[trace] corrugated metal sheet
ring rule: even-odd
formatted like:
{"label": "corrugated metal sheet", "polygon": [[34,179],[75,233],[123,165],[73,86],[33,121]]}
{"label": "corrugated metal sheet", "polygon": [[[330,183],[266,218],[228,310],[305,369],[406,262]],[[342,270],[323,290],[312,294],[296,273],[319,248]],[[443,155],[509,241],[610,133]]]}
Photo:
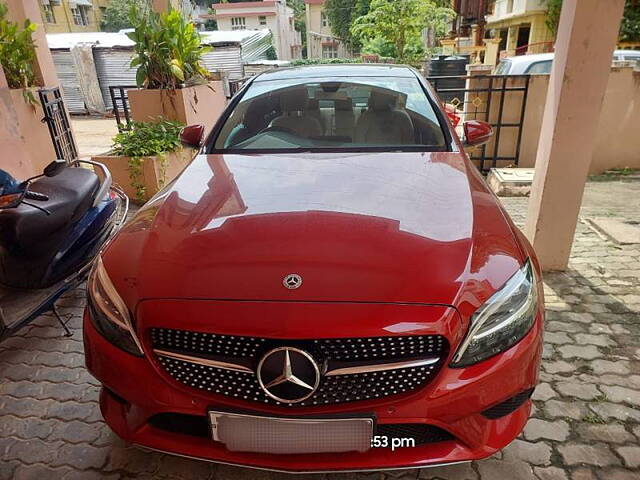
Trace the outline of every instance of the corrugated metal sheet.
{"label": "corrugated metal sheet", "polygon": [[[210,71],[226,71],[230,80],[239,80],[245,76],[244,63],[265,59],[272,40],[271,31],[265,30],[230,32],[203,32],[203,43],[213,45],[213,50],[203,56],[203,63]],[[124,45],[131,43],[123,33],[116,34],[99,34],[94,40],[93,52],[96,71],[105,106],[109,110],[113,109],[108,86],[135,85],[135,70],[129,67],[133,52],[132,48]],[[89,37],[78,34],[49,34],[47,38],[55,48],[51,50],[54,57],[59,56],[59,65],[55,65],[63,86],[69,110],[74,113],[85,113],[85,108],[75,75],[75,70],[69,50],[65,48],[81,41],[86,42]]]}
{"label": "corrugated metal sheet", "polygon": [[82,93],[80,89],[72,56],[70,50],[52,50],[52,55],[55,69],[61,84],[65,105],[70,113],[81,114],[86,113],[85,105]]}
{"label": "corrugated metal sheet", "polygon": [[244,39],[241,44],[242,48],[242,61],[245,63],[250,63],[257,60],[266,59],[266,53],[272,45],[272,34],[268,29],[256,31],[256,35]]}
{"label": "corrugated metal sheet", "polygon": [[105,105],[109,111],[113,108],[109,92],[109,86],[132,85],[136,85],[135,76],[135,70],[129,67],[134,50],[127,49],[93,48],[96,70]]}
{"label": "corrugated metal sheet", "polygon": [[212,51],[205,54],[202,59],[202,63],[209,71],[217,71],[219,70],[226,71],[230,80],[236,80],[242,78],[244,74],[241,55],[241,50],[240,46],[226,46],[224,47],[214,47]]}

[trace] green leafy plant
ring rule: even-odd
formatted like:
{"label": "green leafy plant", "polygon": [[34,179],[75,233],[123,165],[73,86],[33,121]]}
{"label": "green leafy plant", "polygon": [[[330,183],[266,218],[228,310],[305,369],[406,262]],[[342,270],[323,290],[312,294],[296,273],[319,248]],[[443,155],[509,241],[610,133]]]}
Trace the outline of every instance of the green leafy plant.
{"label": "green leafy plant", "polygon": [[204,83],[210,74],[200,62],[203,55],[212,49],[202,45],[200,36],[194,26],[180,11],[173,9],[160,13],[152,11],[144,11],[133,4],[130,14],[130,21],[135,31],[126,34],[135,44],[134,48],[135,54],[131,62],[131,67],[136,69],[136,82],[138,86],[150,89],[174,89],[186,86]]}
{"label": "green leafy plant", "polygon": [[326,0],[324,7],[324,11],[327,17],[333,35],[342,40],[349,46],[357,50],[361,47],[360,38],[352,35],[350,28],[355,19],[365,15],[369,12],[371,0]]}
{"label": "green leafy plant", "polygon": [[400,62],[416,63],[424,53],[421,48],[416,50],[415,46],[420,44],[422,31],[427,27],[434,29],[437,37],[445,34],[449,22],[457,15],[452,9],[441,6],[433,0],[371,0],[368,13],[354,20],[350,30],[352,36],[363,43],[378,37],[394,47],[394,58]]}
{"label": "green leafy plant", "polygon": [[132,26],[130,18],[130,9],[135,5],[141,13],[146,14],[150,10],[150,6],[148,0],[109,0],[104,10],[101,21],[101,30],[108,32],[117,32],[123,29],[131,28]]}
{"label": "green leafy plant", "polygon": [[136,191],[136,199],[144,202],[146,190],[142,178],[144,157],[156,156],[160,162],[160,182],[162,187],[165,181],[167,162],[166,153],[172,152],[182,148],[179,136],[184,125],[178,122],[164,120],[157,123],[133,122],[130,129],[118,133],[113,139],[112,154],[129,157],[128,167],[131,184]]}
{"label": "green leafy plant", "polygon": [[362,61],[358,58],[313,58],[311,59],[297,59],[292,61],[291,64],[293,66],[316,65],[325,64],[341,64],[358,63]]}
{"label": "green leafy plant", "polygon": [[21,30],[18,24],[7,19],[8,8],[6,4],[0,2],[0,60],[9,88],[22,89],[25,100],[35,104],[35,99],[29,87],[36,85],[36,79],[34,71],[35,56],[35,45],[32,36],[37,26],[26,19]]}

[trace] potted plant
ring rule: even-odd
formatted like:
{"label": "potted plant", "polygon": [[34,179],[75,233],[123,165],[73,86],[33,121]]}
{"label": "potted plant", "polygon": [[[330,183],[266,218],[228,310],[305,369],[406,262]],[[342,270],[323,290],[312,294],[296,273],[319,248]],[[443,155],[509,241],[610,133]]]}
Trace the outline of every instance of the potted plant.
{"label": "potted plant", "polygon": [[18,24],[7,19],[8,9],[6,4],[0,2],[0,60],[9,89],[20,90],[20,93],[28,103],[36,104],[36,100],[30,87],[37,85],[34,69],[34,64],[36,60],[35,45],[32,36],[36,29],[36,25],[27,20],[21,30]]}
{"label": "potted plant", "polygon": [[0,89],[0,100],[3,106],[2,117],[16,150],[4,154],[9,156],[7,162],[11,164],[14,175],[28,177],[40,172],[56,156],[47,126],[40,121],[45,116],[41,106],[36,99],[37,95],[36,89],[43,85],[36,71],[36,47],[33,36],[37,26],[28,19],[21,25],[8,19],[8,6],[0,1],[0,66],[6,80],[7,87]]}
{"label": "potted plant", "polygon": [[131,62],[131,67],[136,68],[136,83],[140,89],[127,91],[133,119],[140,122],[154,121],[159,118],[180,122],[184,124],[204,124],[206,133],[210,130],[227,103],[221,81],[211,81],[209,72],[201,64],[202,56],[211,49],[202,45],[200,35],[193,25],[180,11],[171,8],[167,11],[161,13],[133,8],[131,12],[131,20],[134,30],[126,34],[134,43],[135,54]]}
{"label": "potted plant", "polygon": [[113,177],[113,181],[121,186],[127,195],[135,202],[143,203],[170,181],[192,160],[194,151],[190,148],[183,148],[180,138],[180,133],[184,125],[178,122],[158,119],[154,122],[132,122],[131,128],[118,133],[113,139],[112,150],[105,155],[95,156],[93,160],[105,164],[109,169]]}

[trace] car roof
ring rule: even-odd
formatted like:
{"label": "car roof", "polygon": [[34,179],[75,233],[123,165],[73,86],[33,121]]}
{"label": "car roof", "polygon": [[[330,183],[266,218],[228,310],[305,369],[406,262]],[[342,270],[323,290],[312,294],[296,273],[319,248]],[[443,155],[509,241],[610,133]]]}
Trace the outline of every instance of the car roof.
{"label": "car roof", "polygon": [[540,61],[544,61],[553,60],[554,57],[554,53],[545,53],[541,54],[537,54],[523,55],[518,56],[508,57],[504,59],[510,61],[513,65],[534,63]]}
{"label": "car roof", "polygon": [[614,51],[614,55],[623,55],[640,56],[640,50],[633,50],[629,49],[625,50],[626,49],[622,49],[620,50],[616,50]]}
{"label": "car roof", "polygon": [[316,65],[274,69],[264,72],[255,78],[254,82],[290,79],[329,77],[396,77],[415,78],[416,74],[410,67],[402,65],[374,64],[330,64],[326,65]]}

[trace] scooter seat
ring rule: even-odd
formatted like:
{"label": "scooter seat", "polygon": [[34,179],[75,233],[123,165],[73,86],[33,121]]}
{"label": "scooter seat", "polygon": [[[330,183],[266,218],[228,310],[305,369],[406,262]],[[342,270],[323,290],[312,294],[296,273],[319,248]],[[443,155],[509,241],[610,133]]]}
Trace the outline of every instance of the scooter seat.
{"label": "scooter seat", "polygon": [[34,257],[49,253],[53,249],[59,249],[70,228],[84,215],[91,206],[100,184],[98,176],[90,170],[78,167],[68,167],[54,177],[42,177],[36,180],[29,186],[29,190],[47,195],[49,199],[45,201],[28,200],[28,202],[48,210],[50,216],[30,205],[22,204],[16,208],[0,212],[0,242],[11,253],[29,257]]}

